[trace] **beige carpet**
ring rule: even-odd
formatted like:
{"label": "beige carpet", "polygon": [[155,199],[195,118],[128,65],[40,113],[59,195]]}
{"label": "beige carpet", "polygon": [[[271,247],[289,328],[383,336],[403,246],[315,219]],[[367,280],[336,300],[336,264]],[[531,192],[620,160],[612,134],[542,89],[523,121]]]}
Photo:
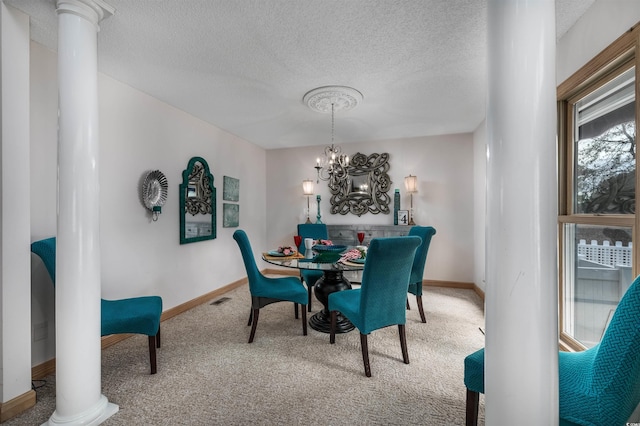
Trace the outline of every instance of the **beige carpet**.
{"label": "beige carpet", "polygon": [[[478,327],[484,327],[481,299],[471,290],[427,287],[424,297],[427,325],[420,322],[414,297],[410,298],[412,309],[407,312],[407,334],[410,365],[403,364],[396,326],[373,332],[369,337],[369,346],[372,377],[366,378],[363,370],[358,331],[337,335],[335,345],[329,345],[329,336],[309,328],[309,335],[303,336],[300,320],[294,320],[292,303],[277,303],[262,309],[254,343],[247,344],[250,327],[246,326],[249,310],[248,288],[244,286],[223,295],[229,299],[217,304],[207,303],[162,323],[162,346],[158,351],[158,374],[149,375],[147,336],[135,336],[104,350],[102,361],[102,393],[120,408],[104,425],[463,425],[465,414],[465,388],[463,382],[463,358],[484,345],[484,337]],[[38,390],[36,406],[4,425],[39,425],[48,420],[55,409],[55,376],[50,376]],[[483,397],[481,397],[480,425],[484,417]],[[315,300],[314,313],[321,306]]]}

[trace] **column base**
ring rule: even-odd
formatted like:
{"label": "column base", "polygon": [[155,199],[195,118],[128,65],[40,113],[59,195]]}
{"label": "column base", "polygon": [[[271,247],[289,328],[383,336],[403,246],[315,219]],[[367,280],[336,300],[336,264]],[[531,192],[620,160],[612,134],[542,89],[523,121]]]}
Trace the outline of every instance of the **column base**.
{"label": "column base", "polygon": [[119,406],[109,402],[105,396],[101,395],[99,402],[93,407],[83,413],[71,416],[62,416],[58,415],[56,410],[52,415],[51,418],[41,426],[68,425],[83,425],[90,426],[99,425],[114,414],[119,411]]}

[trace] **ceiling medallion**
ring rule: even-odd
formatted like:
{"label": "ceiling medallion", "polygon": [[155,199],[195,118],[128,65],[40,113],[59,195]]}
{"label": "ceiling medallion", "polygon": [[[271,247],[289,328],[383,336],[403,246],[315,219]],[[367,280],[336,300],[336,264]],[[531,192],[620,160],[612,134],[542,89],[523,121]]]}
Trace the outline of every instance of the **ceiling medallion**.
{"label": "ceiling medallion", "polygon": [[344,86],[324,86],[312,90],[306,93],[303,97],[303,102],[313,111],[324,113],[331,113],[331,144],[325,147],[323,157],[318,157],[314,166],[317,171],[317,184],[320,180],[329,181],[329,189],[340,187],[344,181],[349,182],[349,156],[343,153],[341,147],[334,145],[334,132],[335,128],[334,117],[336,111],[347,111],[353,109],[362,101],[363,97],[360,92],[352,88]]}
{"label": "ceiling medallion", "polygon": [[345,86],[324,86],[308,91],[303,98],[303,102],[313,111],[324,113],[332,113],[332,105],[335,111],[347,111],[356,107],[363,99],[363,95],[357,90],[353,88]]}

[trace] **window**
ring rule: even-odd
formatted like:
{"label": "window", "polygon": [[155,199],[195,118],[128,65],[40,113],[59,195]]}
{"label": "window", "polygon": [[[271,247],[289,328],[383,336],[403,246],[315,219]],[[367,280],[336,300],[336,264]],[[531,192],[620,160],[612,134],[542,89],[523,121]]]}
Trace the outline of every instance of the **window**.
{"label": "window", "polygon": [[636,187],[636,116],[637,80],[636,47],[639,32],[637,27],[619,39],[558,88],[560,183],[559,214],[558,218],[560,257],[559,289],[561,345],[578,350],[598,344],[619,301],[639,269],[635,247],[637,227],[635,211]]}

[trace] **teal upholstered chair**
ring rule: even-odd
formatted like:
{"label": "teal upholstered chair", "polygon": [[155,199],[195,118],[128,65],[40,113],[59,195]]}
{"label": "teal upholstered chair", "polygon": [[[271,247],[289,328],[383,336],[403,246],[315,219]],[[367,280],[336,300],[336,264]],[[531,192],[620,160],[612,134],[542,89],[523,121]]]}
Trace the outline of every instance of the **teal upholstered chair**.
{"label": "teal upholstered chair", "polygon": [[[306,249],[305,251],[304,238],[313,238],[314,240],[323,239],[328,239],[328,232],[326,224],[298,224],[297,229],[298,235],[302,237],[302,241],[300,247],[298,247],[298,251],[303,255],[305,255]],[[307,285],[308,293],[308,310],[310,313],[312,306],[313,287],[318,279],[323,276],[323,271],[305,270],[300,271],[302,281]]]}
{"label": "teal upholstered chair", "polygon": [[[432,237],[436,234],[436,230],[432,227],[413,226],[410,230],[408,236],[417,236],[422,239],[422,243],[417,249],[412,267],[409,285],[408,292],[416,296],[417,304],[422,323],[426,323],[422,300],[422,283],[427,255]],[[407,309],[409,309],[409,304],[407,300]]]}
{"label": "teal upholstered chair", "polygon": [[284,301],[289,301],[294,303],[297,312],[297,304],[303,305],[302,316],[303,335],[307,335],[306,309],[304,307],[307,303],[307,291],[298,277],[290,277],[274,278],[266,277],[258,270],[248,237],[243,230],[236,230],[233,235],[240,249],[246,270],[249,284],[249,288],[251,296],[251,310],[248,325],[252,325],[249,339],[249,343],[253,343],[259,315],[259,310],[263,307],[273,303]]}
{"label": "teal upholstered chair", "polygon": [[328,297],[328,309],[331,313],[330,343],[335,343],[335,330],[338,311],[348,318],[360,332],[363,362],[366,376],[371,378],[368,350],[367,336],[374,330],[393,325],[398,325],[403,360],[405,364],[409,363],[405,329],[406,317],[406,311],[405,306],[410,274],[416,249],[421,244],[421,238],[413,236],[405,237],[375,238],[371,241],[368,250],[360,288],[331,293]]}
{"label": "teal upholstered chair", "polygon": [[[101,299],[101,336],[116,334],[143,334],[148,336],[151,372],[153,374],[157,373],[156,348],[160,348],[160,322],[162,311],[162,299],[158,296],[146,296],[125,299],[111,300]],[[31,251],[41,258],[55,286],[55,279],[56,237],[45,239],[31,243]]]}
{"label": "teal upholstered chair", "polygon": [[[559,414],[561,426],[578,425],[616,426],[625,424],[640,401],[640,276],[638,276],[621,299],[600,343],[593,347],[581,352],[559,352]],[[478,395],[484,392],[484,348],[466,357],[464,364],[464,382],[467,388],[467,425],[477,425]]]}

